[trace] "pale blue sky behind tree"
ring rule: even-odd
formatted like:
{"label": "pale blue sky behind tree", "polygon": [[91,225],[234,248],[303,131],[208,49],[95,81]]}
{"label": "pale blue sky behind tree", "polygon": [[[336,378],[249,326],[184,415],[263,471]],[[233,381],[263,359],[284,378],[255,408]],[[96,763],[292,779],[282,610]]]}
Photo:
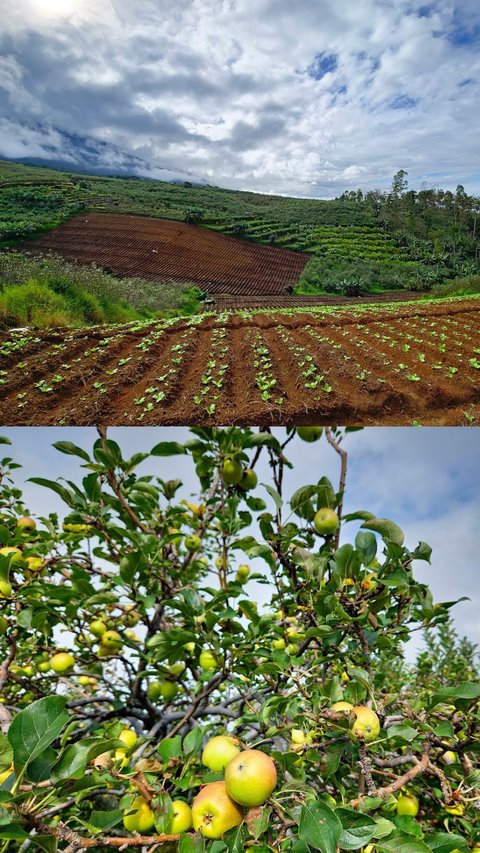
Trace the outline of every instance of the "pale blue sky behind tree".
{"label": "pale blue sky behind tree", "polygon": [[[77,135],[103,140],[160,167],[185,170],[221,186],[295,195],[332,197],[347,189],[387,188],[398,168],[407,169],[411,188],[436,185],[454,190],[459,182],[470,192],[480,192],[478,149],[480,117],[480,5],[477,0],[295,0],[86,0],[3,0],[0,39],[0,154],[15,157],[64,157],[74,165]],[[105,151],[105,162],[115,169],[116,157],[113,149]]]}
{"label": "pale blue sky behind tree", "polygon": [[[452,611],[457,629],[476,643],[480,643],[480,496],[480,428],[372,428],[348,435],[344,446],[349,450],[349,469],[345,502],[345,512],[366,509],[395,521],[405,530],[407,546],[414,548],[420,539],[427,542],[433,547],[432,565],[417,561],[414,568],[417,579],[430,584],[435,600],[448,601],[467,596],[471,599],[457,605]],[[12,455],[24,467],[16,474],[16,480],[24,489],[29,510],[37,516],[58,512],[62,518],[68,510],[55,493],[25,481],[30,477],[67,478],[79,483],[83,474],[79,459],[61,454],[50,446],[56,441],[69,440],[90,451],[97,436],[95,428],[37,428],[1,428],[0,433],[10,438],[14,444],[0,455]],[[294,465],[285,478],[286,499],[301,485],[315,482],[326,474],[338,485],[338,464],[336,455],[323,438],[320,442],[310,445],[295,437],[288,447],[287,456]],[[140,428],[110,428],[108,434],[119,443],[125,456],[140,450],[148,451],[161,440],[187,440],[188,428]],[[180,477],[184,484],[180,497],[196,493],[196,480],[191,457],[176,456],[168,458],[150,458],[138,471],[167,479]],[[266,453],[258,466],[259,482],[271,482]],[[262,601],[265,595],[263,586],[249,584],[249,592],[253,598]],[[353,540],[359,523],[345,526],[343,541]],[[264,489],[259,485],[258,494],[269,500]],[[282,428],[274,431],[280,439],[286,434]],[[255,567],[263,571],[264,563],[255,560]]]}

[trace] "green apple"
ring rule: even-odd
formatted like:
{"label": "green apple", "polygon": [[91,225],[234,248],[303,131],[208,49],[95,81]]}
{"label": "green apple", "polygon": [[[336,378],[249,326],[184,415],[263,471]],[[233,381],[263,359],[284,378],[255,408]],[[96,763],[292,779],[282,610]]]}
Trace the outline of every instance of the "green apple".
{"label": "green apple", "polygon": [[7,620],[4,616],[0,615],[0,636],[1,636],[5,635],[8,629],[9,625],[8,621]]}
{"label": "green apple", "polygon": [[75,664],[75,658],[71,655],[65,652],[58,652],[51,657],[50,662],[50,669],[59,674],[65,674],[71,671]]}
{"label": "green apple", "polygon": [[380,733],[380,722],[376,712],[365,706],[359,705],[353,707],[353,713],[355,717],[352,728],[354,736],[358,739],[362,739],[367,743],[377,739]]}
{"label": "green apple", "polygon": [[102,649],[110,653],[118,652],[121,648],[123,644],[122,638],[120,634],[116,631],[112,630],[106,630],[102,635],[100,641]]}
{"label": "green apple", "polygon": [[257,487],[258,482],[258,478],[256,472],[252,469],[249,468],[244,470],[242,477],[239,484],[241,489],[245,491],[249,491]]}
{"label": "green apple", "polygon": [[323,431],[323,427],[315,426],[306,426],[302,427],[296,427],[297,434],[303,441],[311,443],[317,441],[321,436]]}
{"label": "green apple", "polygon": [[181,676],[185,672],[186,666],[183,662],[178,662],[168,666],[168,670],[172,676],[177,677]]}
{"label": "green apple", "polygon": [[412,794],[403,794],[398,797],[396,809],[398,816],[409,816],[416,817],[419,810],[419,802],[416,796]]}
{"label": "green apple", "polygon": [[230,736],[217,736],[210,739],[205,746],[202,753],[202,764],[206,767],[215,772],[220,772],[224,771],[229,762],[240,752],[240,742],[237,738]]}
{"label": "green apple", "polygon": [[194,800],[192,806],[192,818],[194,830],[200,831],[203,836],[212,839],[219,839],[229,830],[241,824],[244,816],[243,811],[237,803],[232,800],[227,791],[225,782],[220,781],[207,784],[199,793]]}
{"label": "green apple", "polygon": [[17,519],[16,527],[22,529],[22,531],[27,532],[32,531],[36,529],[36,523],[34,519],[30,517],[22,516]]}
{"label": "green apple", "polygon": [[221,663],[218,657],[213,650],[209,649],[203,649],[200,655],[199,659],[199,663],[201,668],[206,671],[211,671],[219,669],[221,665]]}
{"label": "green apple", "polygon": [[141,797],[136,797],[133,802],[131,807],[124,812],[123,825],[130,832],[145,834],[149,832],[154,826],[154,815],[147,802]]}
{"label": "green apple", "polygon": [[193,654],[195,650],[195,642],[191,641],[193,642],[188,642],[184,644],[183,643],[183,647],[189,654]]}
{"label": "green apple", "polygon": [[222,474],[224,482],[229,485],[239,484],[243,476],[243,469],[241,464],[238,460],[227,458],[223,464]]}
{"label": "green apple", "polygon": [[274,640],[273,639],[272,646],[274,650],[284,650],[286,647],[286,642],[284,638],[279,638]]}
{"label": "green apple", "polygon": [[186,538],[184,543],[187,550],[191,553],[197,552],[201,545],[201,538],[194,534],[187,537]]}
{"label": "green apple", "polygon": [[172,803],[173,816],[170,825],[169,832],[172,834],[180,834],[189,830],[192,825],[192,812],[190,806],[182,800],[174,800]]}
{"label": "green apple", "polygon": [[89,630],[95,637],[99,638],[103,636],[107,631],[107,627],[105,623],[102,619],[96,619],[89,623]]}
{"label": "green apple", "polygon": [[325,536],[333,534],[337,529],[339,525],[339,519],[337,513],[331,509],[326,507],[318,510],[314,518],[314,526],[318,534]]}
{"label": "green apple", "polygon": [[228,794],[235,802],[248,807],[260,806],[266,801],[277,785],[277,773],[274,761],[262,751],[253,749],[248,749],[241,752],[230,761],[225,771],[225,782]]}
{"label": "green apple", "polygon": [[175,682],[169,681],[152,681],[147,688],[147,693],[148,697],[151,701],[155,701],[161,698],[168,703],[174,699],[178,691],[178,686]]}

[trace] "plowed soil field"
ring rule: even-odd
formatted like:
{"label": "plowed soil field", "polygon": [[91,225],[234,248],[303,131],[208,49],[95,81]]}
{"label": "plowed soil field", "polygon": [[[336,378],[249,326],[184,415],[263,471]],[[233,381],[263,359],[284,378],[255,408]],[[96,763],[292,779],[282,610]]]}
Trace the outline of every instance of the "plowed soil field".
{"label": "plowed soil field", "polygon": [[262,312],[214,313],[163,322],[47,332],[18,332],[0,336],[1,420],[4,425],[110,424],[127,425],[234,424],[253,425],[335,423],[346,425],[377,424],[480,424],[480,298],[374,307],[367,306]]}
{"label": "plowed soil field", "polygon": [[280,296],[217,296],[211,309],[221,311],[227,310],[258,309],[268,310],[273,308],[282,309],[324,306],[369,304],[376,304],[397,302],[412,301],[423,298],[421,293],[410,291],[393,291],[378,293],[373,295],[358,297],[346,297],[329,294],[324,294],[316,296],[287,294]]}
{"label": "plowed soil field", "polygon": [[51,251],[67,259],[87,264],[92,263],[109,268],[116,275],[125,277],[136,276],[160,282],[167,280],[192,283],[211,293],[217,294],[279,295],[287,293],[293,288],[310,257],[306,254],[275,248],[261,246],[239,239],[216,233],[202,227],[181,222],[135,216],[88,213],[76,217],[37,239],[24,244],[19,248],[34,253],[45,253]]}

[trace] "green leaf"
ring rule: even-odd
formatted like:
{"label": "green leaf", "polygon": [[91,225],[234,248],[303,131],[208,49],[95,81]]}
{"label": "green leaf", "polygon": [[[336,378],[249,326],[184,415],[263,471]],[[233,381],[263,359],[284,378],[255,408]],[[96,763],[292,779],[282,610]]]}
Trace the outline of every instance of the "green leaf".
{"label": "green leaf", "polygon": [[429,709],[440,703],[455,703],[455,700],[468,700],[468,702],[474,701],[480,697],[480,684],[473,682],[464,682],[454,688],[444,688],[433,695],[429,704]]}
{"label": "green leaf", "polygon": [[429,847],[422,841],[406,833],[396,831],[391,835],[376,842],[375,846],[380,853],[406,853],[430,853]]}
{"label": "green leaf", "polygon": [[202,728],[197,726],[190,731],[185,737],[183,743],[183,751],[186,756],[195,754],[200,750],[203,740],[203,732]]}
{"label": "green leaf", "polygon": [[50,489],[57,493],[67,505],[71,507],[75,505],[72,493],[58,483],[41,477],[32,477],[27,481]]}
{"label": "green leaf", "polygon": [[171,456],[185,454],[186,450],[184,446],[178,442],[161,442],[155,446],[150,452],[150,455],[163,457],[167,456]]}
{"label": "green leaf", "polygon": [[244,443],[244,448],[251,448],[261,446],[268,446],[274,448],[279,448],[279,442],[275,437],[268,433],[256,433],[248,437]]}
{"label": "green leaf", "polygon": [[426,561],[430,563],[431,553],[432,555],[432,549],[426,542],[420,541],[416,549],[413,551],[412,556],[413,559],[422,560]]}
{"label": "green leaf", "polygon": [[122,742],[116,738],[99,740],[94,738],[87,738],[72,744],[68,744],[63,752],[52,773],[51,777],[54,782],[63,778],[75,779],[79,779],[84,776],[87,765],[96,757],[112,750],[123,746]]}
{"label": "green leaf", "polygon": [[317,495],[317,485],[306,485],[295,491],[290,501],[290,506],[293,512],[300,517],[312,522],[315,515],[315,510],[312,502],[312,498]]}
{"label": "green leaf", "polygon": [[23,840],[28,837],[27,833],[24,831],[22,827],[15,823],[10,823],[6,825],[0,825],[0,839],[7,840]]}
{"label": "green leaf", "polygon": [[117,825],[122,819],[124,814],[123,810],[115,809],[117,810],[101,811],[92,811],[90,816],[89,823],[100,830],[108,830]]}
{"label": "green leaf", "polygon": [[135,576],[141,569],[143,562],[143,555],[137,551],[133,551],[128,553],[121,558],[119,565],[120,575],[123,581],[128,584],[131,584]]}
{"label": "green leaf", "polygon": [[67,455],[71,455],[79,457],[85,461],[89,463],[92,461],[88,453],[81,448],[77,446],[71,442],[67,441],[54,442],[52,446],[60,452]]}
{"label": "green leaf", "polygon": [[4,436],[0,436],[0,444],[5,445],[11,445],[12,443],[12,441],[8,438]]}
{"label": "green leaf", "polygon": [[436,853],[451,853],[455,850],[459,850],[463,853],[469,850],[469,846],[465,838],[463,838],[456,834],[440,832],[426,838],[426,842],[430,850]]}
{"label": "green leaf", "polygon": [[261,485],[263,486],[274,501],[276,508],[279,509],[283,506],[283,501],[280,495],[276,489],[267,484],[262,483]]}
{"label": "green leaf", "polygon": [[338,842],[342,832],[342,824],[332,809],[323,802],[318,800],[313,802],[308,803],[301,808],[299,824],[299,838],[307,844],[321,851],[321,853],[336,853]]}
{"label": "green leaf", "polygon": [[387,519],[371,518],[361,525],[361,527],[379,533],[385,541],[392,542],[400,546],[403,545],[404,539],[404,534],[401,528],[393,522]]}
{"label": "green leaf", "polygon": [[363,553],[365,565],[368,565],[375,558],[377,551],[377,541],[375,536],[373,533],[365,531],[359,531],[356,536],[355,541],[355,548]]}
{"label": "green leaf", "polygon": [[157,749],[161,758],[165,761],[182,756],[182,739],[180,735],[177,735],[172,738],[167,738],[160,742]]}
{"label": "green leaf", "polygon": [[371,817],[365,814],[358,813],[352,809],[344,808],[340,808],[335,811],[336,816],[340,819],[343,829],[337,845],[342,849],[347,850],[358,850],[358,848],[367,844],[374,837],[376,826],[375,820]]}
{"label": "green leaf", "polygon": [[69,715],[65,712],[66,698],[59,696],[49,696],[35,702],[18,713],[14,718],[9,728],[8,738],[13,749],[15,769],[17,773],[42,753],[57,738],[69,719]]}
{"label": "green leaf", "polygon": [[0,774],[6,771],[11,767],[13,760],[13,751],[11,746],[6,736],[0,733]]}
{"label": "green leaf", "polygon": [[394,724],[388,728],[387,733],[388,738],[400,738],[408,742],[413,741],[419,734],[418,730],[413,727],[407,723],[403,723],[399,724]]}

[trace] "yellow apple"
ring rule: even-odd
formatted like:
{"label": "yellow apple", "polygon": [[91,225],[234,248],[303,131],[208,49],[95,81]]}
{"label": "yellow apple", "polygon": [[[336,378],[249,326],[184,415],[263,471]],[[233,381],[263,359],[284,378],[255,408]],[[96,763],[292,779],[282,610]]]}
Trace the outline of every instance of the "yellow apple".
{"label": "yellow apple", "polygon": [[279,638],[274,640],[273,639],[272,645],[273,649],[278,650],[284,650],[286,647],[286,642],[284,638]]}
{"label": "yellow apple", "polygon": [[457,803],[459,804],[445,806],[445,811],[450,814],[455,816],[459,816],[463,815],[464,811],[464,807],[461,803]]}
{"label": "yellow apple", "polygon": [[292,729],[291,736],[291,743],[297,745],[302,745],[306,743],[307,739],[305,733],[301,730],[296,729]]}
{"label": "yellow apple", "polygon": [[127,749],[131,749],[137,743],[138,737],[136,733],[133,729],[129,728],[124,728],[121,732],[118,739],[124,743]]}
{"label": "yellow apple", "polygon": [[240,483],[243,475],[243,469],[241,464],[238,460],[227,458],[224,462],[222,472],[224,482],[229,485],[234,485]]}
{"label": "yellow apple", "polygon": [[59,652],[52,656],[50,660],[50,667],[56,674],[64,674],[70,672],[73,668],[75,664],[75,658],[71,655],[65,652]]}
{"label": "yellow apple", "polygon": [[195,650],[195,642],[191,641],[193,642],[188,642],[183,645],[183,647],[189,654],[193,654]]}
{"label": "yellow apple", "polygon": [[375,711],[365,706],[354,706],[353,711],[355,718],[352,728],[354,736],[358,739],[363,739],[366,743],[373,741],[379,736],[381,727],[379,719]]}
{"label": "yellow apple", "polygon": [[324,428],[317,426],[305,426],[296,428],[297,434],[303,441],[311,443],[317,441],[321,436]]}
{"label": "yellow apple", "polygon": [[416,817],[419,810],[419,802],[416,796],[412,794],[401,794],[398,798],[396,807],[397,815],[402,816],[409,816]]}
{"label": "yellow apple", "polygon": [[231,760],[225,771],[225,781],[229,795],[240,805],[249,807],[262,805],[268,798],[275,788],[277,783],[277,773],[274,761],[267,755],[259,750],[249,749],[239,753],[236,757]]}
{"label": "yellow apple", "polygon": [[457,754],[453,751],[450,750],[445,752],[442,756],[443,761],[447,764],[449,765],[454,763],[458,761],[458,758]]}
{"label": "yellow apple", "polygon": [[32,531],[36,529],[36,523],[33,518],[29,517],[21,516],[17,520],[16,526],[26,532]]}
{"label": "yellow apple", "polygon": [[236,802],[232,800],[227,791],[225,782],[214,782],[208,784],[202,789],[194,800],[192,806],[192,818],[195,831],[200,831],[204,837],[212,839],[219,839],[229,830],[240,825],[243,819],[243,811]]}
{"label": "yellow apple", "polygon": [[235,578],[236,581],[243,584],[247,581],[250,574],[250,568],[247,564],[243,564],[238,567]]}
{"label": "yellow apple", "polygon": [[125,811],[123,821],[125,828],[130,832],[136,832],[142,834],[148,833],[154,826],[154,815],[147,802],[140,796],[135,798],[130,808]]}
{"label": "yellow apple", "polygon": [[43,567],[44,563],[43,558],[38,556],[30,556],[26,558],[27,570],[26,568],[25,574],[35,574],[41,571]]}
{"label": "yellow apple", "polygon": [[318,534],[325,536],[333,534],[337,529],[339,525],[339,519],[337,513],[331,509],[326,507],[318,510],[318,511],[315,515],[313,523]]}
{"label": "yellow apple", "polygon": [[340,701],[335,703],[331,706],[331,710],[336,711],[334,712],[347,711],[349,712],[353,710],[353,705],[345,701]]}
{"label": "yellow apple", "polygon": [[230,736],[217,736],[210,739],[205,746],[202,753],[202,764],[206,767],[215,772],[222,772],[228,764],[240,751],[240,742],[237,738]]}
{"label": "yellow apple", "polygon": [[180,834],[189,830],[192,825],[192,812],[190,806],[182,800],[174,800],[172,803],[173,815],[170,826],[170,834]]}

